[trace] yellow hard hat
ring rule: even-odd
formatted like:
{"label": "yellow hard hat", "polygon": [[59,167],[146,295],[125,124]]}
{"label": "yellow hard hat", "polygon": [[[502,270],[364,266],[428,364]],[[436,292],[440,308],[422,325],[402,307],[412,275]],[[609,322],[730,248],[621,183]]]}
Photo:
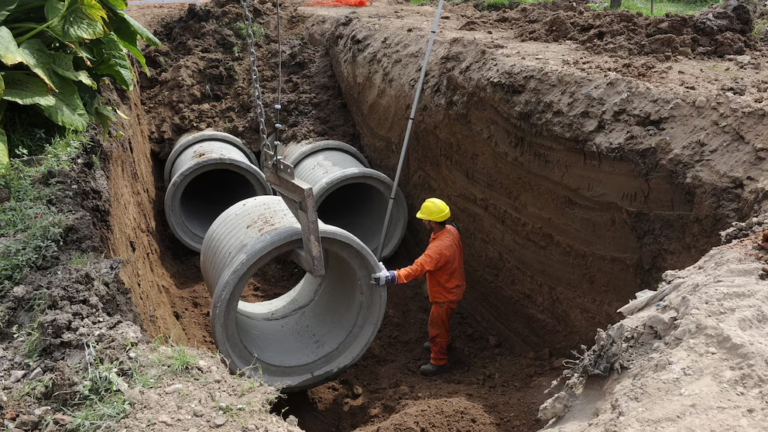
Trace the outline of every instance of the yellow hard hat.
{"label": "yellow hard hat", "polygon": [[447,204],[443,201],[437,198],[428,198],[422,205],[420,210],[417,214],[416,217],[420,219],[438,222],[443,222],[451,216],[450,210]]}

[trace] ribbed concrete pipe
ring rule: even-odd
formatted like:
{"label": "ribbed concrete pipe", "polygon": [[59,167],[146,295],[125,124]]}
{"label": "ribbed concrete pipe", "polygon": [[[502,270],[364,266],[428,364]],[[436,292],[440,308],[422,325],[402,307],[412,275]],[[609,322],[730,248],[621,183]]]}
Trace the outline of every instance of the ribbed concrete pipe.
{"label": "ribbed concrete pipe", "polygon": [[287,293],[275,299],[258,303],[240,301],[244,287],[258,269],[279,255],[303,247],[300,225],[280,197],[259,196],[237,203],[222,214],[211,226],[202,246],[201,267],[205,282],[212,296],[211,327],[217,349],[226,357],[233,372],[242,371],[254,376],[260,373],[268,384],[280,386],[289,391],[307,389],[329,381],[360,358],[374,338],[382,321],[386,303],[386,289],[370,284],[370,275],[379,269],[376,258],[362,242],[346,231],[321,223],[320,228],[326,266],[326,275],[318,279],[307,273],[301,281]]}
{"label": "ribbed concrete pipe", "polygon": [[[342,228],[356,236],[373,251],[377,251],[393,182],[385,175],[370,168],[368,161],[354,148],[342,142],[326,140],[313,143],[293,144],[281,147],[281,153],[286,161],[294,165],[296,177],[313,186],[319,219],[325,223]],[[404,235],[407,224],[407,206],[402,193],[398,188],[382,256],[386,258],[392,255],[399,245]]]}
{"label": "ribbed concrete pipe", "polygon": [[167,188],[165,199],[165,211],[168,222],[175,236],[189,248],[199,252],[208,228],[219,215],[235,203],[254,196],[271,194],[271,189],[263,174],[257,167],[256,158],[240,140],[228,134],[214,131],[204,131],[182,136],[175,145],[166,163],[164,175]]}

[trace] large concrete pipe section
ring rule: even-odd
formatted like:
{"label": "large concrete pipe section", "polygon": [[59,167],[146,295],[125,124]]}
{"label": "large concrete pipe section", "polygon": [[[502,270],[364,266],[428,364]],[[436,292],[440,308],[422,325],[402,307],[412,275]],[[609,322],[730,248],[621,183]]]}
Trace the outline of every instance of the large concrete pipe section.
{"label": "large concrete pipe section", "polygon": [[371,274],[379,270],[375,256],[359,239],[344,230],[321,223],[320,230],[326,266],[326,275],[318,279],[307,273],[301,281],[287,293],[275,299],[256,303],[241,301],[243,291],[250,278],[264,265],[279,255],[300,249],[302,245],[301,226],[280,197],[260,196],[237,203],[227,210],[213,223],[203,243],[201,254],[201,267],[206,284],[212,297],[211,328],[217,348],[228,360],[232,372],[242,371],[253,376],[262,376],[267,383],[292,391],[310,388],[330,380],[358,360],[372,341],[382,321],[386,303],[386,288],[370,285]]}
{"label": "large concrete pipe section", "polygon": [[228,134],[214,131],[205,131],[182,136],[176,143],[165,165],[165,181],[168,186],[165,197],[165,211],[168,222],[175,236],[189,248],[199,252],[207,230],[218,216],[235,203],[254,196],[271,194],[271,189],[263,174],[257,167],[257,160],[251,151],[238,139]]}
{"label": "large concrete pipe section", "polygon": [[[356,149],[342,142],[326,140],[310,143],[293,144],[281,147],[281,153],[285,160],[294,166],[294,173],[296,177],[313,186],[319,219],[327,224],[339,227],[355,235],[375,253],[379,245],[382,228],[393,183],[387,176],[371,168],[367,160]],[[407,224],[407,206],[402,193],[398,188],[382,256],[386,258],[392,255],[399,245],[404,235]]]}

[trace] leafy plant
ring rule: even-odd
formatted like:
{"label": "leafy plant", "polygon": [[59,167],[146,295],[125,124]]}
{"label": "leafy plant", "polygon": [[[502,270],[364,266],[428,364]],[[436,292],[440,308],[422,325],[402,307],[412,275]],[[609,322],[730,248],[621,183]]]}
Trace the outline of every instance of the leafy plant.
{"label": "leafy plant", "polygon": [[[262,25],[254,23],[251,27],[251,30],[254,36],[254,42],[261,42],[266,35],[266,31]],[[247,35],[247,28],[245,24],[241,22],[235,23],[235,31],[241,38],[245,40]]]}
{"label": "leafy plant", "polygon": [[[4,112],[15,104],[34,107],[57,125],[82,132],[90,121],[97,121],[107,130],[109,123],[115,120],[116,110],[103,104],[96,90],[98,80],[112,78],[119,87],[129,91],[133,86],[133,72],[127,53],[132,54],[147,74],[148,70],[139,47],[139,39],[156,46],[160,43],[152,34],[124,12],[127,6],[127,0],[0,0],[0,123]],[[9,159],[8,138],[4,130],[0,128],[0,166],[6,165]]]}

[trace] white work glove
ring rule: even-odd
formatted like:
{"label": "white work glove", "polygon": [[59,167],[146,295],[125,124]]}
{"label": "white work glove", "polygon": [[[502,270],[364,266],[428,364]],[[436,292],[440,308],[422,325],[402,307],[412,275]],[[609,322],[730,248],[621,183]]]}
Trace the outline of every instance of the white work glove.
{"label": "white work glove", "polygon": [[397,283],[397,279],[395,271],[391,271],[387,270],[382,263],[379,263],[381,271],[377,273],[374,273],[371,277],[371,284],[382,286],[389,284],[393,284]]}

